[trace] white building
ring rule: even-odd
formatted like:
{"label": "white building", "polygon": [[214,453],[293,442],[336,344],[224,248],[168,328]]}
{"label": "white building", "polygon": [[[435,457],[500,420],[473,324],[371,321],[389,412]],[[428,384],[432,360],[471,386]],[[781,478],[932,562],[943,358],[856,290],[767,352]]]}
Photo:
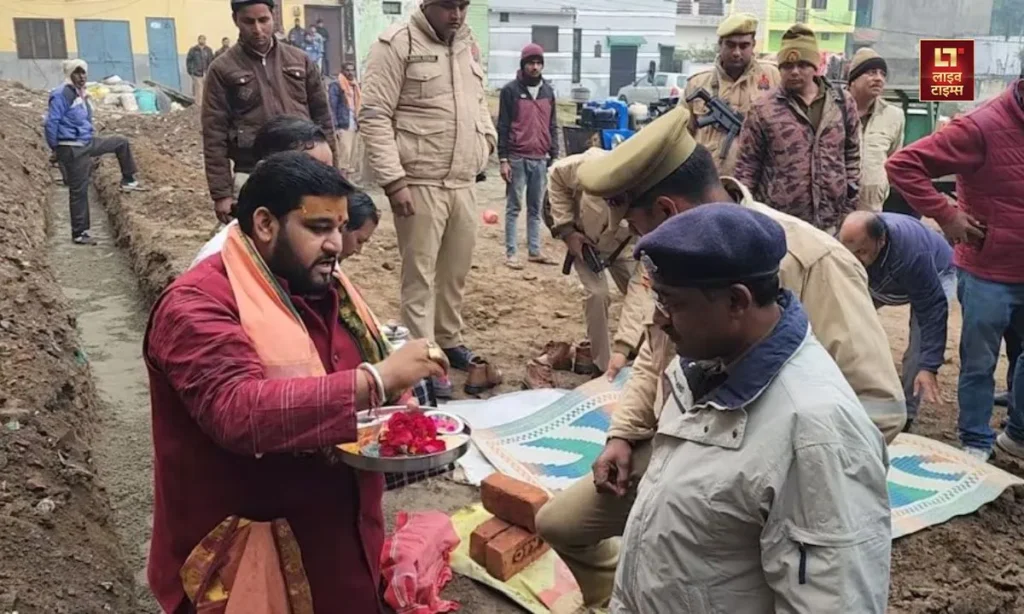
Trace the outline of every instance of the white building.
{"label": "white building", "polygon": [[728,11],[723,0],[677,0],[676,40],[677,50],[697,50],[712,49],[717,46],[717,40],[716,29]]}
{"label": "white building", "polygon": [[568,0],[563,4],[546,0],[491,0],[489,18],[490,50],[488,78],[490,87],[499,88],[514,78],[519,67],[521,50],[527,43],[534,42],[545,48],[545,76],[553,85],[559,97],[568,98],[575,87],[584,86],[593,100],[616,94],[619,88],[636,80],[638,75],[646,73],[650,64],[670,66],[676,43],[677,0],[630,0],[626,2],[611,0]]}

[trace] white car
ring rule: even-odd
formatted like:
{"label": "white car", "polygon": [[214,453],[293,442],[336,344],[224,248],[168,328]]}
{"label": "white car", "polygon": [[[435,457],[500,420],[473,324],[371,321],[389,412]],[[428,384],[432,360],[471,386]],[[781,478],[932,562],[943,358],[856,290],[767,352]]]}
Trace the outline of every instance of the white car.
{"label": "white car", "polygon": [[649,104],[664,98],[682,96],[689,75],[681,73],[656,72],[652,82],[647,73],[641,75],[633,84],[621,87],[618,93],[618,99],[628,104],[636,103]]}

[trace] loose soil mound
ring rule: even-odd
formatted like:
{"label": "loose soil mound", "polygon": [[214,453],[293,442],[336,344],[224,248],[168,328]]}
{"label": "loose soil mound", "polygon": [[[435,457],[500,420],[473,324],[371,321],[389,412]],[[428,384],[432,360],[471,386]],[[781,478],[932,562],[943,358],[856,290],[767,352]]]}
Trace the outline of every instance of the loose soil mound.
{"label": "loose soil mound", "polygon": [[[113,161],[104,162],[97,184],[131,254],[145,292],[152,297],[188,265],[216,226],[203,174],[198,118],[195,110],[163,118],[126,117],[109,126],[132,137],[143,178],[152,190],[142,194],[121,194],[116,188],[118,177]],[[1018,503],[1024,492],[1010,492],[978,513],[917,533],[894,543],[890,611],[897,613],[1004,613],[1024,611],[1024,586],[1018,561],[1024,560],[1024,524]],[[466,342],[505,371],[507,384],[498,391],[518,389],[526,359],[537,354],[548,339],[576,340],[585,337],[580,306],[582,294],[574,278],[562,277],[557,267],[529,266],[525,271],[513,272],[504,267],[503,225],[480,227],[463,313],[467,323]],[[398,273],[400,265],[393,224],[386,201],[378,192],[372,192],[385,213],[379,229],[361,255],[343,263],[346,270],[361,287],[380,317],[392,318],[398,315]],[[940,377],[944,401],[937,406],[924,409],[915,432],[956,445],[956,349],[959,339],[959,310],[951,315],[948,355],[954,356]],[[457,486],[433,484],[413,486],[384,500],[390,516],[398,509],[450,509],[453,501],[468,501],[474,495]],[[906,346],[907,309],[887,309],[881,312],[897,364]],[[465,581],[449,591],[484,612],[519,611],[513,606],[504,607],[487,598],[487,592]],[[479,207],[504,212],[504,187],[493,168],[488,181],[478,185]],[[565,251],[547,236],[544,245],[549,254],[560,258]],[[560,385],[571,388],[582,380],[560,374]],[[1023,476],[1019,467],[1005,466]],[[524,241],[521,221],[520,246]]]}
{"label": "loose soil mound", "polygon": [[131,612],[131,580],[122,561],[122,553],[110,525],[110,510],[106,495],[97,481],[90,453],[90,443],[97,420],[95,395],[85,357],[79,350],[74,318],[47,263],[47,197],[53,181],[41,125],[45,93],[28,91],[18,85],[0,81],[0,219],[0,612],[55,613]]}

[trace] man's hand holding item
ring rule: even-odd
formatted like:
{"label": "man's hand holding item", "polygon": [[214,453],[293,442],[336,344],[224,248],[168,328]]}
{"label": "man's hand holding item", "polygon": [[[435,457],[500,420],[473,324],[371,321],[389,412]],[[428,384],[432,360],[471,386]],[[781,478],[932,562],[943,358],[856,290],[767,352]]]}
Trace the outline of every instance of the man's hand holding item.
{"label": "man's hand holding item", "polygon": [[625,496],[628,491],[632,461],[632,447],[627,440],[612,437],[608,441],[604,449],[593,465],[594,483],[598,491],[613,494],[620,497]]}
{"label": "man's hand holding item", "polygon": [[430,377],[441,377],[446,375],[448,370],[448,361],[443,352],[432,342],[422,339],[416,339],[406,343],[392,354],[376,365],[387,394],[390,395],[402,392],[411,388],[421,380]]}

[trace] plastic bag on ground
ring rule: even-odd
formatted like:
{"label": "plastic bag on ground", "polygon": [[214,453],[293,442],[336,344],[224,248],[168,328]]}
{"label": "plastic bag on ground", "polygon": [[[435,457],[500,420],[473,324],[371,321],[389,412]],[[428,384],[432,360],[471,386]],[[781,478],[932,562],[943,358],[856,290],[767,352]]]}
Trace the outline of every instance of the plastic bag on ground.
{"label": "plastic bag on ground", "polygon": [[382,575],[386,583],[385,600],[398,614],[434,614],[459,610],[459,603],[440,599],[440,591],[454,577],[449,563],[451,554],[460,541],[449,517],[441,512],[399,512],[395,532],[385,540],[380,559]]}

